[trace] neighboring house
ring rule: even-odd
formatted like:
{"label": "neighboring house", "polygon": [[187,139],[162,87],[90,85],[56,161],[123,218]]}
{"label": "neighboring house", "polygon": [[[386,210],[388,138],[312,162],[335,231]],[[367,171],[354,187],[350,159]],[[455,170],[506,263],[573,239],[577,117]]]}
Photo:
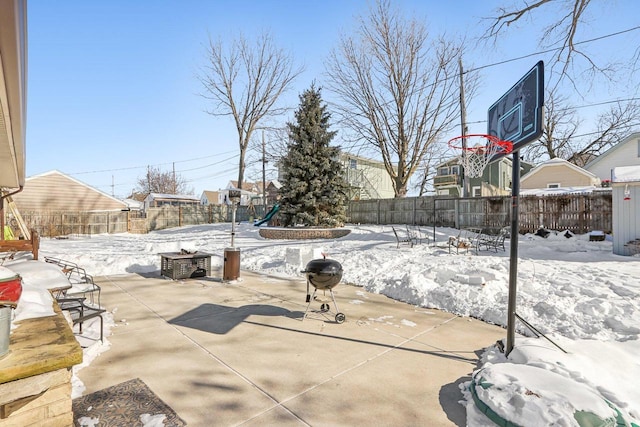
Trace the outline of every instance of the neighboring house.
{"label": "neighboring house", "polygon": [[[261,182],[243,182],[242,186],[241,191],[249,193],[256,195],[262,194],[262,189]],[[227,189],[238,189],[238,181],[230,181],[228,185],[227,184]]]}
{"label": "neighboring house", "polygon": [[282,185],[279,181],[275,180],[269,182],[266,188],[266,202],[267,206],[271,206],[278,202],[279,198],[279,191]]}
{"label": "neighboring house", "polygon": [[[245,182],[241,191],[241,199],[239,204],[242,206],[248,206],[249,204],[258,205],[263,205],[263,184],[260,180],[259,182]],[[203,191],[200,200],[203,205],[214,205],[229,204],[230,202],[228,198],[229,190],[237,190],[237,181],[230,181],[226,188],[216,191]],[[268,181],[266,188],[266,197],[267,205],[273,205],[279,198],[278,191],[282,185],[277,181]]]}
{"label": "neighboring house", "polygon": [[[257,196],[261,196],[262,192],[258,183],[252,182],[243,182],[242,189],[240,189],[241,196],[239,204],[241,206],[247,206],[254,201]],[[219,191],[222,193],[223,199],[222,204],[231,204],[228,198],[229,190],[238,190],[237,181],[230,181],[226,188]]]}
{"label": "neighboring house", "polygon": [[127,206],[129,210],[134,211],[139,211],[143,210],[144,206],[144,202],[133,199],[124,199],[123,201]]}
{"label": "neighboring house", "polygon": [[640,166],[640,132],[636,132],[631,134],[585,165],[584,169],[595,175],[603,181],[609,182],[611,179],[612,168],[626,166]]}
{"label": "neighboring house", "polygon": [[[508,195],[511,193],[512,169],[512,161],[510,157],[505,157],[486,166],[481,177],[473,178],[468,178],[469,197],[477,197]],[[437,195],[460,197],[462,194],[462,179],[463,167],[458,162],[458,158],[456,157],[437,165],[434,180],[434,188]],[[521,176],[533,168],[532,164],[521,161]]]}
{"label": "neighboring house", "polygon": [[167,206],[185,206],[200,205],[201,201],[198,197],[190,195],[162,194],[163,193],[150,193],[144,200],[144,209]]}
{"label": "neighboring house", "polygon": [[[247,206],[251,203],[255,204],[256,197],[262,195],[261,186],[259,183],[253,182],[243,182],[242,187],[240,190],[241,193],[240,206]],[[238,190],[237,181],[230,181],[226,188],[224,190],[220,190],[223,196],[223,204],[229,204],[228,195],[229,190]]]}
{"label": "neighboring house", "polygon": [[543,163],[535,167],[521,178],[520,184],[521,194],[526,190],[545,189],[584,189],[585,192],[595,188],[600,187],[600,179],[592,173],[563,159],[558,158],[554,158]]}
{"label": "neighboring house", "polygon": [[13,199],[20,212],[47,211],[73,211],[77,212],[98,211],[117,211],[130,208],[126,203],[114,197],[57,170],[54,170],[26,178],[23,191],[14,195]]}
{"label": "neighboring house", "polygon": [[223,204],[224,198],[224,194],[220,191],[212,191],[204,190],[200,198],[201,204],[205,206],[212,205],[218,205]]}
{"label": "neighboring house", "polygon": [[[357,200],[387,198],[393,198],[395,195],[391,178],[386,170],[383,162],[354,155],[346,152],[340,151],[337,159],[343,167],[343,177],[349,187],[349,200]],[[278,161],[278,176],[281,181],[284,174],[282,168],[282,163]]]}
{"label": "neighboring house", "polygon": [[458,162],[457,157],[436,165],[436,175],[434,178],[434,189],[437,195],[450,196],[454,196],[458,197],[462,195],[462,167]]}
{"label": "neighboring house", "polygon": [[356,200],[393,198],[395,194],[392,181],[385,167],[383,162],[358,156],[345,152],[340,152],[339,158],[344,170],[344,177],[350,189],[349,200]]}

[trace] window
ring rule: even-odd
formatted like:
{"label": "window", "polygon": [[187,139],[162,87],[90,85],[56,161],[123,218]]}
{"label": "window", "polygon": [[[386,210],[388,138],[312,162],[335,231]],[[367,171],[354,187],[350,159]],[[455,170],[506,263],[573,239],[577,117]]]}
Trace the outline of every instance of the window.
{"label": "window", "polygon": [[638,148],[638,157],[640,157],[640,138],[637,142]]}
{"label": "window", "polygon": [[448,175],[449,173],[449,168],[447,167],[440,167],[442,168],[438,168],[437,175]]}
{"label": "window", "polygon": [[357,169],[357,160],[355,159],[350,159],[349,162],[349,167],[352,169]]}
{"label": "window", "polygon": [[481,197],[482,195],[481,186],[474,186],[472,189],[472,197]]}
{"label": "window", "polygon": [[548,185],[547,183],[547,188],[560,188],[560,183],[549,183]]}
{"label": "window", "polygon": [[460,170],[458,165],[456,165],[451,167],[451,174],[458,175],[460,174]]}

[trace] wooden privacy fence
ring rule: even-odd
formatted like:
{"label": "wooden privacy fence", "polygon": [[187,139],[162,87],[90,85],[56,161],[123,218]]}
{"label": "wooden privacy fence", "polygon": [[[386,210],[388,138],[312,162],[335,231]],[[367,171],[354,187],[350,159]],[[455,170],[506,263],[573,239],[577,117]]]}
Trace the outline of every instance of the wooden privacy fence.
{"label": "wooden privacy fence", "polygon": [[[29,228],[34,228],[42,237],[57,237],[86,234],[137,233],[146,233],[150,231],[183,226],[223,222],[230,222],[232,215],[231,207],[226,205],[210,205],[206,206],[170,206],[155,208],[149,208],[146,212],[132,211],[86,211],[82,212],[62,211],[31,211],[21,212],[22,217]],[[238,206],[236,213],[236,221],[247,221],[253,216],[262,216],[263,206],[256,206],[252,212],[245,206]]]}
{"label": "wooden privacy fence", "polygon": [[[348,215],[350,223],[375,224],[400,224],[431,225],[458,228],[470,227],[496,229],[511,225],[511,196],[496,197],[450,198],[429,196],[424,197],[351,201],[348,208]],[[610,192],[591,193],[547,196],[524,196],[519,198],[519,227],[521,233],[533,233],[541,227],[554,230],[568,230],[577,234],[583,234],[593,230],[600,230],[611,234],[612,226],[612,197]]]}
{"label": "wooden privacy fence", "polygon": [[[469,227],[495,229],[510,225],[511,209],[511,197],[451,198],[431,197],[411,197],[399,199],[385,199],[350,201],[347,210],[348,221],[352,223],[369,224],[407,224],[465,228]],[[42,237],[53,237],[86,234],[123,233],[146,233],[150,231],[190,225],[230,222],[232,215],[231,207],[226,205],[209,205],[205,206],[169,206],[149,209],[145,212],[127,211],[92,212],[23,212],[22,216],[29,228],[34,228]],[[589,194],[546,196],[525,196],[519,198],[520,206],[519,224],[521,233],[533,233],[541,227],[560,231],[569,230],[577,234],[583,234],[593,230],[601,230],[609,234],[612,230],[612,197],[610,192],[597,192]],[[256,206],[251,212],[247,206],[238,206],[236,213],[236,221],[249,221],[253,217],[263,217],[263,206]]]}

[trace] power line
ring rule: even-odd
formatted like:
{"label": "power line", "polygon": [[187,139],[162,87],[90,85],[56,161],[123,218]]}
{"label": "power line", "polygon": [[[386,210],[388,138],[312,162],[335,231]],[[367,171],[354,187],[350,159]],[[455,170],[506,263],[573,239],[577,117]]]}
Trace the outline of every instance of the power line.
{"label": "power line", "polygon": [[68,175],[80,175],[96,173],[101,173],[122,171],[126,170],[141,169],[145,169],[151,166],[159,166],[170,165],[174,163],[182,163],[205,159],[217,157],[235,152],[235,151],[229,151],[208,156],[200,157],[189,159],[170,162],[160,163],[151,165],[147,164],[142,166],[133,166],[129,167],[100,170],[87,171],[71,173],[68,173]]}
{"label": "power line", "polygon": [[[510,59],[505,60],[494,63],[484,65],[467,70],[463,72],[464,74],[475,71],[508,63],[513,62],[531,57],[549,53],[562,50],[566,48],[565,46],[562,46],[528,54]],[[619,31],[583,41],[575,42],[573,46],[589,43],[616,36],[640,29],[640,26],[636,26],[628,29]]]}
{"label": "power line", "polygon": [[180,173],[182,173],[191,171],[198,170],[217,165],[223,163],[227,162],[239,156],[239,154],[236,154],[232,156],[210,164],[189,169],[179,170],[175,172]]}

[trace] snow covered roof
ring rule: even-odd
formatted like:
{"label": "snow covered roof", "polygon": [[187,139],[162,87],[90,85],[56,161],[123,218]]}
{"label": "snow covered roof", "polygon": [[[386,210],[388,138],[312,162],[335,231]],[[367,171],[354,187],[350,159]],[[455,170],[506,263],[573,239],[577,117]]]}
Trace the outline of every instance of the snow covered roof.
{"label": "snow covered roof", "polygon": [[143,206],[143,202],[138,201],[133,199],[123,199],[122,201],[126,204],[129,209],[140,210],[141,210]]}
{"label": "snow covered roof", "polygon": [[624,166],[620,167],[616,167],[612,169],[612,182],[640,182],[640,166]]}
{"label": "snow covered roof", "polygon": [[190,200],[198,201],[200,200],[198,197],[191,195],[172,194],[156,193],[150,193],[145,200],[164,199]]}
{"label": "snow covered roof", "polygon": [[546,196],[566,194],[579,194],[590,193],[596,191],[611,191],[611,188],[604,188],[593,186],[575,186],[573,187],[543,188],[533,189],[521,190],[520,195],[523,196],[531,195],[540,196]]}

